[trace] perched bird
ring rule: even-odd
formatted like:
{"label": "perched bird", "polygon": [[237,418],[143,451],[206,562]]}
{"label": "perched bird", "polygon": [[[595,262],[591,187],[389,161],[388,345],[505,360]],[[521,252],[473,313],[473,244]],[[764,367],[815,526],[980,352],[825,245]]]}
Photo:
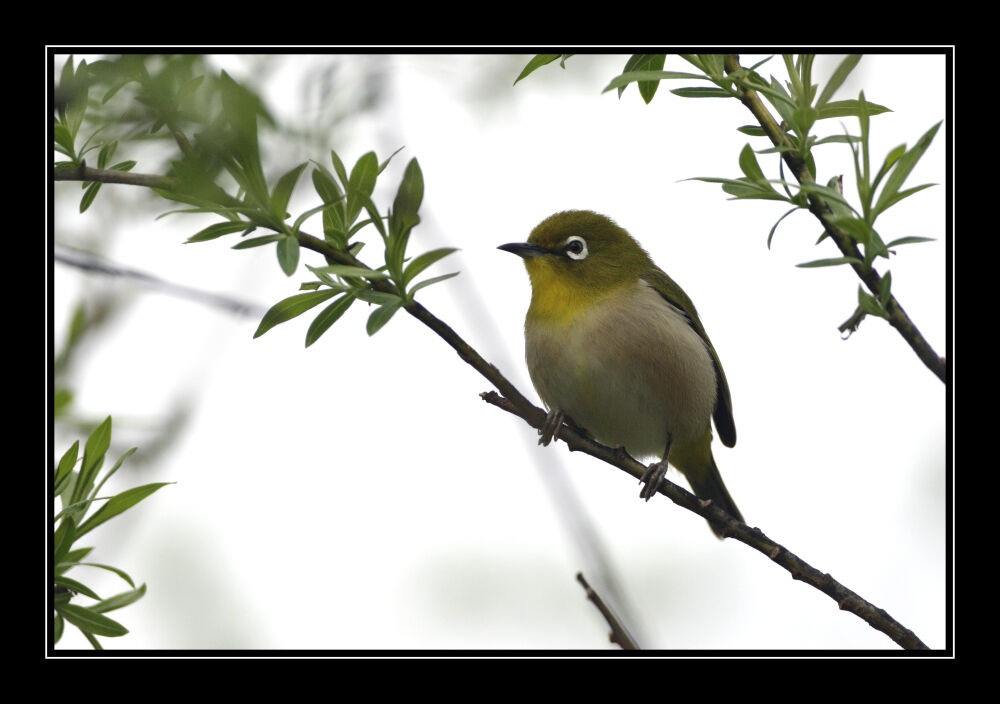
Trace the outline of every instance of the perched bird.
{"label": "perched bird", "polygon": [[[683,473],[697,497],[710,500],[739,521],[743,520],[717,469],[711,449],[711,418],[724,445],[734,447],[736,436],[730,394],[723,368],[688,295],[651,258],[625,230],[607,217],[593,212],[574,210],[553,214],[533,229],[526,243],[503,244],[498,248],[522,256],[530,279],[532,296],[525,323],[526,360],[532,382],[549,411],[539,443],[547,445],[567,417],[605,445],[622,446],[637,458],[659,457],[645,472],[640,496],[647,500],[656,493],[669,463]],[[709,522],[716,535],[723,537],[722,526]]]}

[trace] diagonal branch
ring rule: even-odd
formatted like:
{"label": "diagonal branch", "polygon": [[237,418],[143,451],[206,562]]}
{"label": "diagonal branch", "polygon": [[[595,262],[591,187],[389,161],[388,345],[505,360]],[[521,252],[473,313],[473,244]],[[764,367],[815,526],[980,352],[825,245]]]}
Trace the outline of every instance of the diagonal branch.
{"label": "diagonal branch", "polygon": [[[909,649],[929,649],[914,633],[893,619],[888,613],[865,600],[827,574],[821,572],[766,536],[763,532],[736,520],[710,502],[704,503],[677,484],[664,480],[658,490],[676,504],[725,527],[725,535],[744,543],[765,555],[788,571],[792,577],[814,587],[835,600],[840,608],[856,615],[903,647]],[[486,360],[448,325],[419,303],[411,300],[402,305],[406,311],[442,338],[464,361],[475,369],[501,393],[490,391],[480,395],[485,401],[521,418],[534,428],[541,429],[547,413],[532,404],[495,366]],[[562,426],[557,433],[558,438],[564,440],[571,451],[579,450],[619,468],[638,480],[647,469],[621,449],[612,449],[580,434],[568,426]],[[300,231],[297,236],[300,245],[325,256],[330,262],[370,268],[348,252],[338,249],[326,241]],[[371,289],[399,296],[399,292],[389,280],[379,279],[370,282]],[[82,169],[76,179],[65,177],[59,180],[82,180],[81,175],[92,175]],[[156,182],[162,185],[164,177],[143,176]],[[110,180],[106,182],[140,184],[136,181]],[[69,170],[58,173],[72,174]],[[125,174],[137,177],[141,174]]]}
{"label": "diagonal branch", "polygon": [[[888,321],[908,343],[923,363],[943,382],[947,381],[947,360],[934,351],[893,295],[890,294],[889,300],[885,307],[889,316]],[[863,262],[864,258],[851,237],[831,220],[833,213],[821,195],[808,193],[809,211],[822,223],[825,231],[844,255]],[[791,142],[784,130],[775,120],[755,90],[736,80],[740,93],[740,100],[749,109],[774,145],[778,147],[792,147]],[[804,160],[792,148],[782,151],[782,158],[800,183],[812,183],[813,179]],[[880,296],[881,278],[875,268],[852,261],[851,266],[864,284],[876,296]],[[727,53],[724,60],[727,73],[732,73],[742,68],[737,55]]]}

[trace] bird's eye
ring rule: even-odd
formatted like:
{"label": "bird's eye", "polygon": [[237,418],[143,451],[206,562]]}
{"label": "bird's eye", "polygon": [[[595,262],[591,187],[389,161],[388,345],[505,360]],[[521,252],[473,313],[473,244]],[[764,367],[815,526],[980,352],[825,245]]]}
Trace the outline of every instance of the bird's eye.
{"label": "bird's eye", "polygon": [[584,260],[588,255],[588,251],[586,242],[581,236],[571,236],[566,241],[563,247],[563,250],[567,257],[574,260]]}

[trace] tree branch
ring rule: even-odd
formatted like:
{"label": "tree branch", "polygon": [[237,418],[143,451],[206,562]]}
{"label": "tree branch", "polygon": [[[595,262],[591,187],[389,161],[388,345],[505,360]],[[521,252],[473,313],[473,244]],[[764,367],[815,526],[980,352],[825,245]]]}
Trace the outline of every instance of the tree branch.
{"label": "tree branch", "polygon": [[[892,294],[885,307],[889,316],[888,321],[912,348],[918,357],[941,381],[946,382],[948,377],[946,359],[937,354],[923,336]],[[775,147],[792,147],[791,142],[784,130],[775,120],[756,92],[737,79],[741,102],[750,110]],[[809,210],[822,224],[827,235],[833,240],[844,256],[854,258],[863,262],[864,258],[851,237],[831,221],[832,211],[823,198],[816,193],[808,193],[807,197],[810,205]],[[799,183],[813,183],[813,179],[804,160],[792,148],[782,151],[782,157]],[[875,269],[862,263],[851,262],[851,266],[864,284],[875,296],[879,296],[881,278]],[[726,73],[732,73],[741,69],[738,55],[728,54],[724,58]]]}
{"label": "tree branch", "polygon": [[81,161],[80,165],[73,169],[54,169],[53,177],[55,181],[75,181],[113,183],[171,190],[176,186],[174,179],[165,176],[134,173],[122,171],[99,169],[86,166],[86,161]]}
{"label": "tree branch", "polygon": [[605,603],[598,593],[591,588],[582,573],[577,573],[576,578],[585,590],[586,596],[596,607],[605,619],[611,628],[609,636],[610,641],[617,644],[624,650],[638,650],[639,647],[620,620]]}
{"label": "tree branch", "polygon": [[[840,608],[856,615],[903,647],[909,649],[929,649],[912,631],[893,619],[888,613],[868,602],[826,574],[820,572],[777,543],[771,540],[761,531],[736,520],[710,502],[704,503],[691,493],[666,479],[658,490],[676,504],[725,527],[724,534],[750,546],[787,570],[793,578],[809,584],[835,600]],[[480,395],[485,401],[521,418],[534,428],[541,429],[547,413],[535,406],[507,379],[449,326],[416,301],[409,301],[403,305],[407,312],[433,331],[455,351],[461,359],[474,368],[501,393],[487,392]],[[621,448],[613,449],[592,440],[564,425],[557,432],[558,439],[564,440],[571,451],[579,450],[619,468],[639,480],[647,468],[632,458]],[[82,165],[77,174],[75,170],[56,171],[64,176],[56,180],[99,180],[107,175],[107,182],[150,186],[158,188],[173,188],[172,180],[164,177],[135,174],[122,174],[132,179],[120,178],[117,173],[89,169]],[[370,268],[348,252],[336,248],[327,242],[299,230],[297,238],[301,246],[319,253],[335,263]],[[372,289],[399,296],[395,286],[386,279],[370,281]]]}
{"label": "tree branch", "polygon": [[[788,571],[793,578],[814,587],[834,600],[840,609],[853,613],[906,649],[929,649],[912,631],[891,617],[886,611],[872,604],[834,579],[830,574],[821,572],[766,536],[763,532],[738,521],[710,502],[704,502],[680,486],[664,479],[658,491],[675,503],[713,522],[724,526],[724,535],[743,543],[763,554]],[[565,425],[556,433],[567,445],[570,451],[581,451],[618,468],[639,480],[647,468],[631,457],[621,448],[610,448],[582,435]],[[541,429],[546,417],[544,410],[535,407],[523,414],[516,405],[494,392],[484,392],[481,396],[485,401],[523,419],[534,428]]]}

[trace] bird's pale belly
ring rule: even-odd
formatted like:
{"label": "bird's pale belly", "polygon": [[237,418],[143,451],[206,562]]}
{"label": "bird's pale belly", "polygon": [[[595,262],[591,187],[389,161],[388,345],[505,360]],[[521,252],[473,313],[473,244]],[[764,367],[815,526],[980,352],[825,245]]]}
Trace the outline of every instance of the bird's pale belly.
{"label": "bird's pale belly", "polygon": [[529,318],[526,327],[526,359],[533,384],[547,407],[560,409],[604,444],[624,446],[631,454],[642,457],[662,456],[669,432],[673,443],[683,444],[700,440],[708,429],[717,391],[714,365],[701,337],[689,325],[686,318],[650,287],[640,282],[630,292],[609,296],[566,323],[549,324]]}

